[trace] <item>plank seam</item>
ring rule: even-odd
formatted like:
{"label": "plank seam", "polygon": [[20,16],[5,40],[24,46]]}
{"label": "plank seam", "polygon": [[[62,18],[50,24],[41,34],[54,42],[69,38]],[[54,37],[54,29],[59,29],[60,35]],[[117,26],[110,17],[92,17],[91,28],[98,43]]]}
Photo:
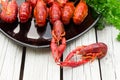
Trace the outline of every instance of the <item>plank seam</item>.
{"label": "plank seam", "polygon": [[[102,73],[101,68],[100,59],[98,59],[99,69],[100,75],[100,79],[103,80],[102,77]],[[97,44],[98,42],[98,36],[97,31],[97,27],[94,28],[95,30],[96,42]]]}
{"label": "plank seam", "polygon": [[[63,67],[60,67],[60,80],[63,80]],[[63,56],[62,54],[60,61],[63,62]]]}
{"label": "plank seam", "polygon": [[24,70],[25,61],[26,55],[26,47],[23,47],[22,58],[20,71],[19,80],[23,80]]}

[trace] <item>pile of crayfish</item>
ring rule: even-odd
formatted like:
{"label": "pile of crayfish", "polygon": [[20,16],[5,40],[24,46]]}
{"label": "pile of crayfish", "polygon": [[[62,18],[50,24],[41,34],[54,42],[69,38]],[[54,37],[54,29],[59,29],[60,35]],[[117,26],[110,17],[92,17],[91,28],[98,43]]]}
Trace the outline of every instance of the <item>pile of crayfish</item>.
{"label": "pile of crayfish", "polygon": [[8,23],[12,23],[16,20],[17,16],[18,16],[21,23],[24,23],[28,21],[28,19],[32,17],[32,13],[33,11],[33,15],[36,21],[36,24],[40,27],[44,27],[46,24],[46,20],[49,19],[51,23],[52,24],[53,24],[58,20],[62,21],[62,23],[66,25],[70,23],[71,18],[72,18],[74,23],[76,24],[80,24],[86,17],[88,14],[88,8],[85,1],[83,0],[80,1],[77,5],[78,6],[73,5],[75,4],[75,2],[71,2],[67,0],[27,0],[24,2],[18,7],[16,0],[10,0],[12,1],[6,0],[0,0],[0,4],[2,5],[2,9],[0,15],[1,20],[2,20]]}
{"label": "pile of crayfish", "polygon": [[[27,0],[24,2],[19,6],[17,4],[16,0],[10,0],[12,1],[4,0],[0,0],[0,4],[2,5],[2,9],[0,15],[1,20],[2,20],[8,23],[14,23],[18,16],[21,23],[26,23],[32,16],[32,14],[38,27],[43,27],[47,24],[46,23],[48,19],[52,25],[52,33],[51,31],[52,37],[50,45],[50,46],[52,53],[54,59],[57,64],[63,67],[65,66],[74,67],[84,64],[90,61],[92,61],[96,58],[101,58],[105,56],[107,52],[107,45],[103,43],[95,43],[90,45],[77,47],[75,50],[71,51],[64,61],[60,61],[60,59],[62,55],[65,50],[66,46],[66,39],[65,37],[66,33],[64,28],[64,24],[65,25],[69,24],[71,20],[77,25],[82,23],[87,16],[88,14],[88,7],[85,0],[80,0],[76,6],[74,2],[70,2],[69,0]],[[76,61],[72,60],[72,57],[74,57],[74,55],[81,55],[81,56],[80,60]]]}

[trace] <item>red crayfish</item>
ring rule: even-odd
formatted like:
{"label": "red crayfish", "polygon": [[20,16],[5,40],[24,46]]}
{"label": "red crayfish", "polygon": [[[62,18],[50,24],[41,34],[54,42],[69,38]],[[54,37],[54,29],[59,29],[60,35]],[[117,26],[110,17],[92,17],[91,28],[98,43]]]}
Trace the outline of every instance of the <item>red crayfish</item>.
{"label": "red crayfish", "polygon": [[58,63],[60,59],[60,58],[62,55],[66,47],[66,41],[65,36],[65,32],[62,22],[60,20],[56,20],[58,21],[55,21],[53,25],[52,36],[53,36],[51,42],[51,49],[53,57],[54,58],[56,63]]}
{"label": "red crayfish", "polygon": [[[70,52],[68,56],[67,56],[63,62],[60,61],[60,59],[66,47],[65,31],[62,23],[60,20],[58,20],[53,24],[52,37],[53,35],[51,42],[51,49],[53,57],[54,58],[56,63],[61,66],[64,67],[76,67],[86,63],[90,61],[92,61],[97,58],[99,58],[99,59],[105,56],[107,52],[107,48],[108,49],[106,44],[99,42],[100,43],[95,43],[88,45],[84,46],[80,46]],[[82,56],[78,58],[80,59],[76,61],[72,59],[75,55],[77,55]]]}
{"label": "red crayfish", "polygon": [[19,18],[21,23],[27,22],[30,17],[31,17],[32,11],[32,7],[30,3],[28,2],[23,2],[20,7],[19,10]]}
{"label": "red crayfish", "polygon": [[75,8],[73,3],[71,2],[67,2],[64,6],[62,12],[62,22],[67,25],[68,24],[70,23],[70,19],[73,17],[74,11]]}
{"label": "red crayfish", "polygon": [[34,9],[34,16],[36,20],[36,24],[41,27],[44,26],[45,26],[46,22],[46,19],[48,15],[47,11],[47,7],[45,3],[43,2],[45,1],[39,0],[38,0],[36,5]]}
{"label": "red crayfish", "polygon": [[[92,61],[97,58],[99,58],[99,59],[105,56],[107,52],[107,48],[108,49],[106,44],[102,43],[101,42],[88,45],[84,46],[80,46],[70,52],[69,54],[63,62],[60,61],[60,59],[66,47],[65,31],[63,27],[63,25],[61,21],[59,20],[58,20],[53,24],[52,37],[53,35],[51,42],[51,48],[52,54],[54,58],[56,63],[61,66],[63,67],[67,66],[68,67],[76,67],[80,65],[84,64],[90,61]],[[79,55],[81,56],[78,61],[72,60],[72,59],[75,55]]]}
{"label": "red crayfish", "polygon": [[52,33],[51,48],[52,53],[53,57],[54,58],[56,63],[59,63],[60,62],[60,58],[62,55],[66,47],[66,43],[65,34],[66,34],[64,28],[64,26],[61,20],[60,21],[61,17],[62,13],[61,14],[61,9],[60,5],[56,2],[53,2],[52,6],[50,8],[49,12],[50,22],[51,22],[53,26]]}
{"label": "red crayfish", "polygon": [[[76,49],[71,51],[64,61],[59,64],[60,66],[64,66],[75,67],[86,63],[90,61],[92,61],[97,58],[100,59],[106,55],[107,51],[107,49],[108,49],[106,44],[99,42],[100,43],[95,43],[85,46],[80,46],[76,48]],[[81,57],[82,58],[78,58],[80,59],[77,61],[70,59],[76,55],[80,55]]]}
{"label": "red crayfish", "polygon": [[76,7],[74,13],[73,18],[73,22],[76,24],[80,24],[82,21],[83,23],[83,21],[86,17],[88,14],[88,7],[85,1],[83,0],[81,0]]}
{"label": "red crayfish", "polygon": [[61,19],[61,16],[62,14],[60,5],[56,2],[53,2],[53,3],[49,10],[49,15],[50,21],[53,25],[54,23],[54,22]]}
{"label": "red crayfish", "polygon": [[1,0],[2,7],[2,11],[0,15],[1,19],[6,22],[9,23],[10,23],[14,22],[17,18],[18,11],[18,7],[16,1],[16,0],[9,1],[7,0],[3,0],[5,1]]}

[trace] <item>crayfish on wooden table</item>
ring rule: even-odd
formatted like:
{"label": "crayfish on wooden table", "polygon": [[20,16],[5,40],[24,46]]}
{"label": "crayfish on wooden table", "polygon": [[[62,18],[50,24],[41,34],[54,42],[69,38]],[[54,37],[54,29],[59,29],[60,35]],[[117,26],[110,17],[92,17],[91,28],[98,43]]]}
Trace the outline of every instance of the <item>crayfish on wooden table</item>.
{"label": "crayfish on wooden table", "polygon": [[[58,65],[63,66],[74,67],[79,66],[86,63],[90,61],[92,61],[97,58],[100,59],[106,55],[107,51],[107,49],[108,49],[106,44],[99,42],[100,43],[95,43],[85,46],[80,46],[70,52],[69,54],[63,62],[59,62],[61,63]],[[76,55],[80,55],[81,56],[78,61],[77,61],[70,59]]]}
{"label": "crayfish on wooden table", "polygon": [[[64,67],[76,67],[86,63],[90,61],[92,61],[97,58],[100,59],[106,55],[108,47],[107,49],[107,45],[101,42],[97,43],[89,44],[91,45],[80,46],[70,52],[68,56],[67,56],[63,62],[60,61],[60,59],[66,47],[66,40],[64,36],[65,36],[65,32],[63,28],[62,23],[59,21],[57,21],[53,26],[52,35],[53,37],[51,41],[51,48],[52,54],[54,58],[56,63],[61,66]],[[77,55],[81,56],[78,61],[72,60],[72,58],[76,55]]]}
{"label": "crayfish on wooden table", "polygon": [[[51,22],[53,26],[52,33],[52,38],[50,46],[51,48],[52,54],[54,59],[57,64],[63,67],[75,67],[86,63],[90,61],[92,61],[96,58],[101,58],[105,56],[107,52],[107,45],[103,43],[96,43],[89,45],[77,47],[76,49],[70,52],[68,56],[67,56],[63,62],[60,61],[60,59],[62,55],[63,54],[66,47],[66,44],[65,31],[63,23],[65,24],[69,24],[70,22],[70,20],[73,16],[73,22],[76,24],[81,24],[88,14],[88,8],[85,1],[83,0],[81,0],[76,7],[76,9],[73,4],[74,3],[67,2],[63,7],[62,5],[63,9],[62,10],[60,5],[61,4],[59,4],[55,2],[53,2],[51,7],[50,8],[49,12],[50,22]],[[81,58],[77,61],[71,59],[75,56],[73,55],[81,55]],[[62,17],[62,21],[61,19]]]}
{"label": "crayfish on wooden table", "polygon": [[[108,49],[106,44],[101,42],[97,43],[94,43],[89,45],[79,46],[75,49],[70,52],[63,62],[60,61],[60,59],[66,47],[66,40],[64,36],[63,37],[64,32],[63,29],[61,29],[61,27],[56,25],[52,27],[54,27],[54,28],[52,32],[53,37],[51,42],[51,46],[52,54],[54,58],[56,63],[62,67],[76,67],[86,63],[90,61],[92,61],[97,58],[99,59],[103,58],[106,54],[107,53],[107,49]],[[79,60],[76,61],[72,59],[74,56],[79,56]],[[59,41],[62,41],[60,45],[59,42]],[[62,30],[63,32],[61,32]]]}

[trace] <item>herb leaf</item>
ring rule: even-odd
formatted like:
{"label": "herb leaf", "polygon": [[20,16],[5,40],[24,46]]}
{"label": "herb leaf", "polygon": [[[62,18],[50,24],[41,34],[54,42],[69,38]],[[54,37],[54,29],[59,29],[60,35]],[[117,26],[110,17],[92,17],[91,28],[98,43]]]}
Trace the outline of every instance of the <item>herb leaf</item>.
{"label": "herb leaf", "polygon": [[[112,24],[116,29],[118,29],[120,31],[120,0],[86,0],[87,4],[94,8],[96,11],[102,15],[102,19],[100,20],[98,25],[98,29],[102,29],[105,27],[101,27],[101,23],[102,25],[106,25],[102,23]],[[117,37],[118,40],[120,40],[120,32],[119,34]]]}

